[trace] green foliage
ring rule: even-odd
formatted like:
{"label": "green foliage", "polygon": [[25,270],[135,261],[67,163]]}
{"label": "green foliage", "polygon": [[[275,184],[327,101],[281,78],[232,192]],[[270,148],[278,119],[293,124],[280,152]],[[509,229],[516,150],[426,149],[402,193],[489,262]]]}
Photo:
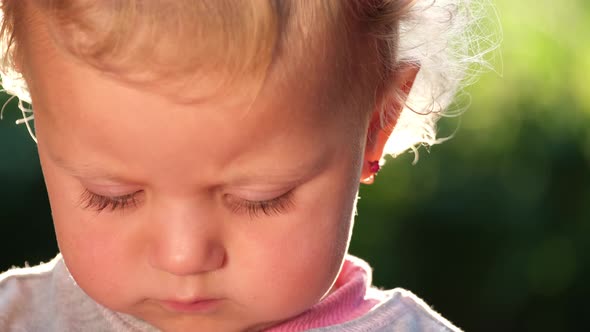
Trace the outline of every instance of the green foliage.
{"label": "green foliage", "polygon": [[[375,283],[388,288],[398,286],[411,288],[451,320],[468,331],[564,331],[584,329],[582,316],[590,314],[586,299],[590,294],[590,289],[584,281],[589,279],[590,259],[590,135],[590,89],[587,80],[590,73],[590,6],[584,1],[518,1],[498,0],[496,4],[503,29],[502,62],[498,57],[493,61],[499,73],[489,73],[468,90],[473,102],[461,119],[460,128],[455,138],[426,152],[422,150],[419,165],[411,166],[412,156],[403,156],[388,163],[373,185],[362,188],[356,229],[351,251],[368,259],[375,267]],[[457,119],[448,118],[441,128],[452,128],[457,125]]]}

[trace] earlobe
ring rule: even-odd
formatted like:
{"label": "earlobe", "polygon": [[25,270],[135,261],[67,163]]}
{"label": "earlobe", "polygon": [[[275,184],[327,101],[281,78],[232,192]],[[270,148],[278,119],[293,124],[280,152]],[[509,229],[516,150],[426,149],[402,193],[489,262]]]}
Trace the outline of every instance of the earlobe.
{"label": "earlobe", "polygon": [[406,62],[400,64],[390,77],[389,81],[382,84],[377,92],[376,107],[371,116],[367,132],[367,136],[365,149],[364,162],[361,178],[361,182],[368,184],[373,183],[375,172],[374,161],[380,161],[383,155],[384,148],[394,128],[405,105],[406,99],[410,92],[420,68],[418,64]]}
{"label": "earlobe", "polygon": [[[366,184],[371,184],[374,182],[374,178],[380,169],[381,168],[380,161],[378,160],[370,160],[365,162],[368,164],[370,175],[367,177],[361,177],[361,183]],[[363,175],[365,171],[363,166],[363,168]]]}

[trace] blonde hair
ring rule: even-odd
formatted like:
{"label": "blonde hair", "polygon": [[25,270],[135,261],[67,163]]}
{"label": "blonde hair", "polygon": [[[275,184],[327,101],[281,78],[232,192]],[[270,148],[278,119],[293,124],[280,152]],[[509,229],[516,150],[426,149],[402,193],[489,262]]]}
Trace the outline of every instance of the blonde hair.
{"label": "blonde hair", "polygon": [[[285,1],[217,0],[213,1],[169,0],[152,1],[130,0],[92,1],[88,0],[2,0],[2,24],[0,32],[0,74],[4,90],[19,98],[21,109],[26,112],[22,102],[32,103],[23,74],[18,70],[22,55],[21,43],[26,19],[23,15],[23,7],[32,3],[51,19],[54,40],[73,55],[102,70],[123,72],[139,80],[173,76],[199,69],[212,73],[225,73],[229,79],[252,76],[261,77],[278,54],[294,43],[305,44],[321,31],[345,40],[356,33],[372,40],[382,68],[380,79],[390,78],[387,73],[397,68],[401,61],[420,65],[420,72],[385,150],[385,154],[397,155],[422,144],[431,145],[440,142],[436,137],[436,124],[460,87],[466,83],[465,74],[472,64],[485,64],[483,57],[496,43],[481,43],[487,40],[478,29],[484,1],[466,0],[417,0]],[[383,127],[390,122],[386,104],[381,111]],[[288,31],[296,31],[303,36],[295,38]],[[306,47],[289,47],[301,51],[305,53]],[[28,124],[31,116],[20,121]]]}

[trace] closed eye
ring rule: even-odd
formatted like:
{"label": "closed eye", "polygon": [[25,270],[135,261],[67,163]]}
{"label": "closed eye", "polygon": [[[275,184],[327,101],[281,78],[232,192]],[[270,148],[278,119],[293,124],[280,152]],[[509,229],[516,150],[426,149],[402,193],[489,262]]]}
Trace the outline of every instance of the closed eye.
{"label": "closed eye", "polygon": [[97,194],[85,189],[80,198],[80,205],[85,209],[89,210],[93,210],[97,212],[101,212],[106,209],[109,209],[111,212],[117,210],[122,210],[133,207],[137,207],[138,201],[136,195],[142,191],[139,191],[129,194],[118,196],[105,196]]}
{"label": "closed eye", "polygon": [[[247,214],[252,219],[261,217],[261,214],[267,216],[274,216],[286,213],[293,207],[293,189],[284,194],[275,198],[269,200],[255,201],[242,199],[234,196],[229,196],[228,201],[231,212],[237,214]],[[80,198],[80,205],[87,210],[93,210],[100,213],[106,209],[112,212],[116,210],[122,210],[137,207],[138,203],[137,196],[141,191],[119,196],[106,196],[97,194],[85,189]]]}
{"label": "closed eye", "polygon": [[260,217],[262,214],[268,216],[274,216],[286,213],[293,207],[293,190],[270,200],[256,201],[246,200],[232,196],[228,197],[231,212],[237,214],[247,214],[252,219]]}

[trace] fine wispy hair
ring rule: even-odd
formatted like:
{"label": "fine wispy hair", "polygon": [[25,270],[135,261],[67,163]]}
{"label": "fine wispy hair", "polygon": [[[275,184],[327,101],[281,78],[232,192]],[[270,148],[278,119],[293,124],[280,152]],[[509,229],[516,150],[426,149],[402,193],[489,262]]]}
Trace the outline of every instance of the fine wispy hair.
{"label": "fine wispy hair", "polygon": [[[482,73],[488,70],[493,70],[491,63],[501,42],[501,32],[499,22],[494,7],[489,0],[417,0],[405,15],[401,18],[399,30],[398,58],[390,64],[394,66],[401,61],[413,62],[421,67],[399,119],[385,148],[385,152],[395,157],[411,148],[415,154],[415,163],[418,159],[418,147],[422,145],[429,146],[443,142],[451,137],[438,138],[436,123],[442,117],[460,115],[468,106],[469,96],[464,92],[464,88],[475,82]],[[387,119],[383,119],[382,124],[391,123]],[[385,117],[388,112],[381,112]]]}
{"label": "fine wispy hair", "polygon": [[[411,148],[417,155],[418,146],[438,144],[446,139],[437,137],[436,123],[441,117],[459,114],[467,105],[453,102],[464,87],[474,82],[480,72],[488,68],[488,55],[498,47],[500,36],[491,0],[425,0],[281,1],[198,1],[186,0],[168,1],[112,0],[106,1],[72,0],[2,0],[0,40],[0,73],[3,89],[17,98],[24,117],[18,123],[25,123],[34,137],[28,122],[33,119],[32,111],[26,105],[32,102],[25,80],[17,65],[22,54],[20,42],[22,38],[22,3],[32,2],[53,18],[54,23],[65,33],[56,34],[56,41],[71,53],[101,70],[117,70],[142,75],[141,68],[161,68],[156,74],[170,76],[177,72],[195,71],[200,66],[216,73],[227,71],[227,77],[262,77],[282,43],[302,43],[313,38],[314,31],[347,34],[346,26],[363,26],[366,34],[375,39],[379,61],[384,69],[380,74],[385,80],[388,71],[394,71],[403,63],[411,63],[421,68],[398,121],[391,121],[390,117],[398,115],[386,108],[392,104],[385,104],[381,112],[381,124],[386,127],[395,124],[392,135],[385,147],[384,155],[396,156]],[[297,39],[288,35],[287,31],[297,31],[308,35]],[[155,45],[178,50],[161,54]],[[183,54],[182,61],[168,58],[171,54]],[[289,49],[305,52],[307,48],[300,46]],[[403,92],[398,90],[398,99],[404,99]],[[351,19],[359,21],[353,24],[344,21]]]}

